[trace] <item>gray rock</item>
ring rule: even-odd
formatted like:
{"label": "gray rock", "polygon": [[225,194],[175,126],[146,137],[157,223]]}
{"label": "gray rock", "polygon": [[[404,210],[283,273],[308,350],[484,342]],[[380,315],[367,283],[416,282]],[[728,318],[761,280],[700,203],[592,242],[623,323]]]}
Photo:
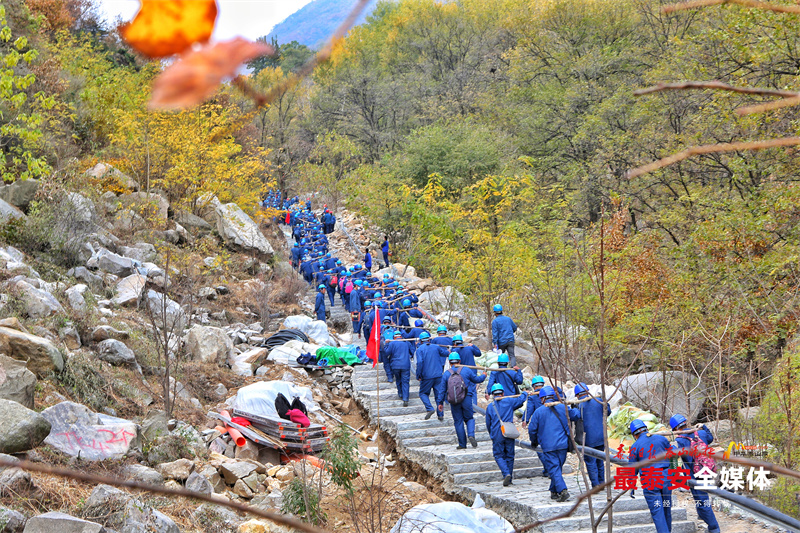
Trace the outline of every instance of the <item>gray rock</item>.
{"label": "gray rock", "polygon": [[[108,228],[116,233],[133,233],[145,229],[148,225],[147,221],[131,209],[120,209],[115,212]],[[122,207],[118,200],[113,204],[117,207]]]}
{"label": "gray rock", "polygon": [[264,511],[274,512],[281,509],[283,502],[283,493],[279,490],[274,490],[268,494],[260,494],[254,497],[250,502],[251,505]]}
{"label": "gray rock", "polygon": [[86,197],[78,193],[70,192],[65,196],[65,200],[70,204],[72,217],[77,222],[84,224],[88,226],[94,222],[96,215],[96,209],[93,201]]}
{"label": "gray rock", "polygon": [[64,367],[63,357],[57,348],[48,339],[6,327],[0,327],[0,352],[16,360],[27,361],[27,368],[39,377],[44,377],[54,370],[60,372]]}
{"label": "gray rock", "polygon": [[222,205],[217,197],[210,193],[205,193],[198,197],[195,210],[196,214],[208,223],[214,228],[216,225],[216,208]]}
{"label": "gray rock", "polygon": [[8,185],[0,185],[0,199],[22,210],[26,210],[33,199],[34,199],[40,185],[40,181],[35,179],[20,179]]}
{"label": "gray rock", "polygon": [[140,464],[132,464],[125,467],[122,472],[126,479],[146,484],[157,485],[164,485],[164,478],[158,471]]}
{"label": "gray rock", "polygon": [[23,219],[27,218],[25,214],[21,210],[14,206],[1,199],[0,200],[0,223],[5,224],[12,220]]}
{"label": "gray rock", "polygon": [[197,294],[198,298],[212,300],[217,300],[217,293],[215,289],[211,287],[204,287],[199,290]]}
{"label": "gray rock", "polygon": [[235,203],[220,205],[215,208],[217,232],[230,247],[247,251],[256,251],[266,258],[271,258],[274,252],[272,246],[263,235],[254,221]]}
{"label": "gray rock", "polygon": [[8,508],[0,506],[0,533],[22,533],[26,523],[27,519],[23,514]]}
{"label": "gray rock", "polygon": [[127,365],[136,368],[139,366],[134,352],[121,341],[113,339],[107,339],[99,343],[97,347],[99,358],[113,365]]}
{"label": "gray rock", "polygon": [[72,309],[81,312],[86,311],[87,305],[83,294],[88,290],[88,286],[84,284],[77,284],[65,291],[69,305]]}
{"label": "gray rock", "polygon": [[35,375],[27,369],[26,363],[0,354],[0,399],[10,400],[16,402],[29,409],[33,409],[34,405],[34,393],[37,381]]}
{"label": "gray rock", "polygon": [[755,406],[751,407],[740,408],[738,411],[739,419],[744,422],[748,422],[757,417],[760,412],[760,406]]}
{"label": "gray rock", "polygon": [[222,530],[227,531],[236,531],[239,525],[245,521],[234,512],[227,508],[219,505],[203,504],[196,509],[195,516],[201,520],[205,519],[206,522],[220,525]]}
{"label": "gray rock", "polygon": [[152,441],[159,437],[161,437],[169,434],[168,423],[168,418],[165,411],[159,410],[153,410],[148,412],[145,418],[142,422],[142,435],[147,441]]}
{"label": "gray rock", "polygon": [[[0,496],[16,496],[29,490],[34,490],[36,488],[29,473],[18,468],[12,467],[0,467]],[[18,459],[12,456],[0,453],[0,457],[6,462],[14,464],[19,463]]]}
{"label": "gray rock", "polygon": [[146,276],[138,273],[134,273],[118,281],[115,290],[115,297],[111,300],[113,304],[120,306],[131,306],[137,304],[145,287],[147,280]]}
{"label": "gray rock", "polygon": [[108,514],[110,511],[123,508],[132,497],[127,493],[120,489],[109,485],[101,484],[94,488],[89,498],[86,500],[83,515],[89,517],[101,517]]}
{"label": "gray rock", "polygon": [[222,464],[219,471],[227,484],[232,485],[238,480],[243,479],[249,475],[257,469],[257,466],[251,463],[243,461],[235,461],[233,462],[227,462]]}
{"label": "gray rock", "polygon": [[73,324],[70,323],[67,325],[58,329],[59,337],[69,350],[76,350],[81,347],[82,344],[79,332]]}
{"label": "gray rock", "polygon": [[131,209],[143,215],[152,215],[159,219],[166,220],[168,215],[169,203],[165,198],[158,194],[142,192],[136,192],[120,195],[119,200],[123,207]]}
{"label": "gray rock", "polygon": [[51,423],[53,429],[44,441],[50,446],[67,455],[93,461],[108,459],[120,459],[139,446],[139,430],[137,425],[129,421],[95,413],[83,405],[71,402],[62,402],[42,411],[41,415]]}
{"label": "gray rock", "polygon": [[132,259],[107,251],[97,255],[97,267],[101,270],[105,272],[119,276],[127,276],[133,273],[135,266],[134,262]]}
{"label": "gray rock", "polygon": [[666,372],[650,372],[628,376],[617,384],[621,393],[638,406],[653,413],[662,420],[668,420],[673,413],[683,413],[692,424],[696,421],[706,399],[706,390],[702,382],[698,377],[688,373],[677,371]]}
{"label": "gray rock", "polygon": [[161,328],[166,324],[166,329],[173,330],[177,333],[181,332],[185,327],[187,323],[187,318],[185,312],[178,303],[162,294],[151,289],[147,291],[146,298],[149,311],[153,314],[156,319],[156,325]]}
{"label": "gray rock", "polygon": [[123,340],[127,340],[130,336],[128,332],[118,330],[108,325],[104,325],[96,327],[92,330],[91,337],[92,341],[99,342],[109,339]]}
{"label": "gray rock", "polygon": [[125,247],[127,246],[120,247],[118,251],[123,255],[131,258],[143,263],[155,261],[158,255],[155,247],[151,244],[143,242],[138,242],[132,247]]}
{"label": "gray rock", "polygon": [[194,463],[188,459],[182,458],[171,462],[159,464],[156,468],[158,472],[167,479],[173,479],[181,481],[188,479],[194,468]]}
{"label": "gray rock", "polygon": [[224,330],[220,328],[195,325],[188,332],[186,336],[186,350],[192,359],[204,362],[214,362],[220,364],[227,362],[228,358],[232,352],[233,347],[233,343]]}
{"label": "gray rock", "polygon": [[0,399],[0,425],[2,425],[2,432],[0,432],[0,453],[20,453],[35,448],[47,437],[51,430],[51,425],[43,416],[28,408],[14,401],[4,399]]}
{"label": "gray rock", "polygon": [[190,231],[195,231],[201,233],[207,233],[211,231],[212,227],[207,221],[200,217],[191,213],[184,211],[177,211],[174,217],[175,221]]}
{"label": "gray rock", "polygon": [[190,474],[186,481],[185,485],[186,489],[196,492],[209,495],[213,493],[213,487],[207,478],[196,472]]}
{"label": "gray rock", "polygon": [[24,280],[20,280],[10,285],[10,291],[16,294],[22,299],[24,307],[24,311],[27,316],[35,319],[44,318],[57,313],[63,313],[64,309],[55,297],[45,290],[39,289]]}
{"label": "gray rock", "polygon": [[76,279],[82,281],[90,286],[93,290],[98,291],[103,288],[103,280],[101,277],[94,274],[85,267],[81,266],[70,270],[67,274],[72,276]]}
{"label": "gray rock", "polygon": [[49,512],[44,514],[30,518],[25,526],[24,533],[105,533],[106,529],[99,524],[70,516],[59,512]]}

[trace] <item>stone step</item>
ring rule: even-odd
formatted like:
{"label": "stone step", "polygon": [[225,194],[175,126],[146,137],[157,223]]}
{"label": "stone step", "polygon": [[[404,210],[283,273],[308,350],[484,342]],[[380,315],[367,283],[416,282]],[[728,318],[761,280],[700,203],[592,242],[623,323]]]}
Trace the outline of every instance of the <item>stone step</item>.
{"label": "stone step", "polygon": [[[434,437],[451,436],[454,432],[454,428],[452,422],[444,427],[440,426],[421,428],[411,428],[403,430],[397,432],[396,438],[403,440],[406,439],[426,437]],[[488,435],[485,431],[483,432],[478,430],[478,426],[476,423],[476,436],[481,433]],[[447,416],[444,422],[448,422]]]}
{"label": "stone step", "polygon": [[[370,384],[370,380],[360,381],[351,379],[351,383],[355,391],[361,394],[376,396],[375,390],[379,390],[383,393],[385,391],[396,391],[397,387],[395,383],[389,383],[386,379],[385,374],[381,374],[380,383],[376,385],[375,382],[375,376],[373,375]],[[410,382],[409,389],[410,395],[419,399],[418,388],[418,383],[414,382]],[[433,398],[433,393],[431,393],[431,398]]]}
{"label": "stone step", "polygon": [[[398,407],[403,407],[403,400],[398,399],[396,392],[391,399],[381,399],[380,403],[381,415],[383,415],[384,409]],[[410,396],[408,404],[409,412],[416,412],[419,408],[423,414],[426,410],[423,403],[417,398],[411,398]],[[370,401],[369,408],[370,412],[377,412],[378,405],[376,401]]]}
{"label": "stone step", "polygon": [[[647,508],[641,510],[627,511],[618,511],[615,506],[612,518],[613,528],[615,532],[619,530],[618,528],[634,526],[645,526],[649,525],[655,531],[650,513]],[[542,533],[555,533],[566,531],[591,530],[591,517],[587,514],[578,516],[574,515],[569,517],[550,522],[541,526]],[[687,512],[686,508],[674,508],[672,511],[673,531],[675,531],[674,522],[687,521]],[[608,521],[606,514],[601,521],[601,527],[606,529]],[[603,507],[595,507],[595,514]]]}
{"label": "stone step", "polygon": [[[614,533],[656,533],[656,529],[651,519],[648,524],[621,526],[614,525],[613,529]],[[697,529],[695,523],[692,521],[673,521],[671,532],[674,533],[696,533]],[[569,531],[572,533],[591,533],[592,529],[571,530],[567,529],[563,529],[559,531]]]}
{"label": "stone step", "polygon": [[[497,463],[493,460],[486,460],[467,463],[453,463],[448,466],[448,470],[452,475],[490,471],[497,469]],[[534,468],[542,466],[538,457],[531,457],[519,458],[515,457],[515,468]]]}
{"label": "stone step", "polygon": [[[446,449],[449,445],[455,447],[458,443],[454,428],[452,423],[448,425],[452,433],[449,435],[403,439],[401,444],[405,447],[417,448],[427,446],[441,446]],[[475,437],[478,442],[491,442],[489,435],[485,432],[482,433],[476,432]],[[484,449],[484,454],[491,454],[491,444]]]}
{"label": "stone step", "polygon": [[[415,453],[424,453],[441,456],[444,461],[449,465],[455,464],[493,461],[490,449],[475,449],[470,446],[465,450],[456,450],[444,452],[437,446],[426,446],[422,447],[414,447]],[[518,449],[515,455],[515,460],[526,457],[537,457],[533,451]]]}
{"label": "stone step", "polygon": [[[439,428],[443,427],[435,415],[427,420],[416,415],[409,416],[404,414],[397,416],[384,416],[382,412],[381,419],[383,425],[391,425],[396,431],[400,432],[414,429],[419,430],[431,428]],[[482,415],[476,414],[474,418],[476,422],[476,429],[482,426],[485,430],[485,423]]]}
{"label": "stone step", "polygon": [[[458,474],[453,475],[453,479],[454,483],[461,484],[482,482],[503,481],[503,476],[496,464],[493,471],[487,471],[470,473]],[[514,479],[520,479],[536,477],[541,477],[543,467],[519,468],[515,465],[513,475]]]}

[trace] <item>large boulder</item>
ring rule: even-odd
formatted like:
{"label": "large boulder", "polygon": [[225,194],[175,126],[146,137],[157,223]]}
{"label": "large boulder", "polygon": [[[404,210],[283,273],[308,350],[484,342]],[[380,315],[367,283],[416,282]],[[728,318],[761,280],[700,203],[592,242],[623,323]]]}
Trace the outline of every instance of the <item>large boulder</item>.
{"label": "large boulder", "polygon": [[147,505],[142,501],[119,489],[108,485],[98,485],[87,500],[84,510],[84,516],[101,520],[109,527],[113,527],[125,533],[180,533],[178,527],[169,517]]}
{"label": "large boulder", "polygon": [[131,247],[125,246],[118,247],[118,251],[125,256],[136,260],[142,263],[152,262],[156,260],[158,256],[158,253],[156,249],[152,244],[143,242],[138,242]]}
{"label": "large boulder", "polygon": [[51,342],[44,338],[24,332],[5,327],[0,327],[0,352],[18,360],[27,361],[27,368],[39,377],[45,377],[51,372],[56,371],[60,372],[63,368],[64,364],[63,358],[60,352]]}
{"label": "large boulder", "polygon": [[26,215],[19,209],[1,199],[0,200],[0,224],[5,224],[13,220],[21,219],[25,219]]}
{"label": "large boulder", "polygon": [[175,221],[188,230],[203,233],[207,233],[211,231],[212,227],[206,220],[192,213],[184,211],[177,211],[174,217]]}
{"label": "large boulder", "polygon": [[166,219],[168,215],[169,203],[164,197],[158,194],[142,192],[135,192],[133,193],[124,194],[119,197],[120,204],[125,208],[129,208],[140,214],[148,214],[162,220]]}
{"label": "large boulder", "polygon": [[138,273],[134,273],[118,281],[115,288],[115,294],[111,301],[114,304],[120,306],[135,306],[138,302],[145,287],[147,280],[146,276]]}
{"label": "large boulder", "polygon": [[270,258],[274,252],[273,248],[261,232],[255,222],[234,202],[217,206],[215,210],[217,232],[231,248],[247,251],[256,251],[266,258]]}
{"label": "large boulder", "polygon": [[33,517],[28,520],[23,533],[104,533],[107,531],[102,525],[81,519],[59,512],[50,512]]}
{"label": "large boulder", "polygon": [[650,372],[628,376],[615,384],[626,398],[639,407],[651,412],[663,420],[668,420],[672,414],[679,413],[684,414],[691,424],[696,421],[706,400],[706,388],[698,376],[684,372],[674,371]]}
{"label": "large boulder", "polygon": [[0,399],[2,399],[14,401],[30,409],[34,408],[34,394],[37,381],[36,376],[29,370],[24,362],[13,359],[0,353]]}
{"label": "large boulder", "polygon": [[195,325],[187,332],[186,339],[186,349],[188,354],[194,359],[204,362],[225,363],[233,350],[233,342],[222,328]]}
{"label": "large boulder", "polygon": [[100,342],[97,347],[99,360],[100,359],[116,366],[126,365],[138,370],[139,366],[134,352],[121,341],[113,339],[108,339]]}
{"label": "large boulder", "polygon": [[195,210],[197,215],[204,220],[211,226],[216,226],[216,208],[222,205],[218,198],[214,195],[210,193],[204,193],[198,197]]}
{"label": "large boulder", "polygon": [[138,426],[130,421],[93,412],[84,405],[66,401],[55,405],[42,411],[41,415],[51,423],[52,429],[44,442],[66,455],[92,461],[111,459],[120,459],[139,446],[139,433]]}
{"label": "large boulder", "polygon": [[69,205],[71,215],[74,221],[82,224],[88,226],[92,224],[96,217],[96,210],[94,202],[90,199],[76,192],[70,192],[65,195],[65,200]]}
{"label": "large boulder", "polygon": [[186,326],[187,322],[187,316],[183,309],[178,303],[164,295],[151,289],[147,291],[146,297],[148,308],[155,319],[156,326],[162,328],[166,325],[167,330],[173,330],[177,333],[182,331]]}
{"label": "large boulder", "polygon": [[0,199],[22,210],[27,210],[30,202],[34,199],[40,184],[39,180],[33,179],[27,179],[23,180],[19,180],[7,185],[0,185]]}
{"label": "large boulder", "polygon": [[107,250],[102,250],[97,255],[97,267],[102,271],[110,273],[119,276],[127,276],[133,273],[136,265],[133,259],[116,254]]}
{"label": "large boulder", "polygon": [[10,454],[19,453],[35,448],[45,440],[51,430],[51,425],[44,416],[14,401],[0,399],[0,424],[3,428],[0,432],[0,453],[6,453]]}
{"label": "large boulder", "polygon": [[97,179],[103,179],[107,180],[110,178],[118,182],[118,185],[134,191],[138,189],[138,184],[134,179],[118,170],[118,169],[106,163],[100,162],[84,173],[88,176]]}
{"label": "large boulder", "polygon": [[76,284],[65,291],[69,305],[74,311],[83,312],[87,310],[87,304],[85,300],[84,295],[88,289],[88,286],[84,284]]}
{"label": "large boulder", "polygon": [[10,291],[20,297],[24,306],[24,311],[27,316],[34,319],[45,318],[57,313],[63,313],[64,309],[56,298],[50,293],[45,290],[39,289],[24,280],[19,280],[9,286]]}

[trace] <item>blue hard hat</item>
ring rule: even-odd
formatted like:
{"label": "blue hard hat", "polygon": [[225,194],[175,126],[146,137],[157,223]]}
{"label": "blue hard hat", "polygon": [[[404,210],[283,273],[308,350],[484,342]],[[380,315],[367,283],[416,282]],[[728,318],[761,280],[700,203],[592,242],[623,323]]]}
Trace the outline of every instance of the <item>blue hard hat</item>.
{"label": "blue hard hat", "polygon": [[337,260],[336,263],[338,265],[342,265],[342,261],[341,260]]}
{"label": "blue hard hat", "polygon": [[394,333],[394,337],[402,336],[402,332],[398,330],[397,329]]}
{"label": "blue hard hat", "polygon": [[320,290],[325,288],[325,285],[324,284],[320,284],[318,287],[319,291]]}
{"label": "blue hard hat", "polygon": [[358,270],[359,270],[363,267],[359,264],[357,264],[356,266],[355,264],[355,269]]}
{"label": "blue hard hat", "polygon": [[376,292],[373,294],[373,298],[378,299],[382,297],[381,292]]}
{"label": "blue hard hat", "polygon": [[326,253],[325,256],[327,258],[331,258],[331,254],[330,253]]}
{"label": "blue hard hat", "polygon": [[426,331],[424,331],[419,334],[419,339],[422,340],[429,340],[430,338],[430,334]]}
{"label": "blue hard hat", "polygon": [[365,307],[370,307],[372,305],[371,301],[365,301]]}
{"label": "blue hard hat", "polygon": [[402,301],[402,305],[405,309],[405,307],[410,307],[411,303],[409,299],[405,299]]}
{"label": "blue hard hat", "polygon": [[673,430],[683,424],[687,422],[686,416],[679,414],[675,414],[669,419],[670,426]]}
{"label": "blue hard hat", "polygon": [[555,390],[550,386],[546,386],[539,390],[539,397],[542,398],[550,397],[555,396]]}
{"label": "blue hard hat", "polygon": [[389,274],[388,273],[384,273],[383,276],[383,278],[389,278]]}
{"label": "blue hard hat", "polygon": [[496,383],[492,386],[491,391],[491,393],[494,394],[500,393],[504,393],[504,389],[502,385],[498,383]]}
{"label": "blue hard hat", "polygon": [[577,384],[574,388],[574,392],[576,396],[587,393],[589,392],[588,387],[585,383],[582,382]]}
{"label": "blue hard hat", "polygon": [[391,322],[391,318],[389,316],[385,316],[382,321],[384,323]]}
{"label": "blue hard hat", "polygon": [[505,353],[501,353],[498,357],[497,361],[499,365],[503,363],[508,364],[510,360],[509,355]]}
{"label": "blue hard hat", "polygon": [[630,430],[633,436],[634,435],[639,431],[648,429],[645,423],[645,422],[639,419],[634,419],[630,424]]}
{"label": "blue hard hat", "polygon": [[416,328],[417,327],[422,327],[424,324],[425,323],[421,320],[416,320],[414,324]]}
{"label": "blue hard hat", "polygon": [[295,242],[297,243],[294,243],[294,247],[299,247],[299,243]]}
{"label": "blue hard hat", "polygon": [[501,313],[503,312],[503,308],[501,304],[495,304],[493,307],[493,312],[497,313]]}
{"label": "blue hard hat", "polygon": [[453,344],[454,343],[461,343],[463,342],[463,338],[461,334],[457,334],[452,337]]}
{"label": "blue hard hat", "polygon": [[544,379],[542,376],[536,375],[538,376],[534,376],[531,381],[532,385],[539,383],[545,384],[544,383]]}
{"label": "blue hard hat", "polygon": [[447,330],[447,327],[443,325],[439,325],[437,328],[437,333],[445,332],[446,334]]}
{"label": "blue hard hat", "polygon": [[457,352],[451,352],[448,357],[449,361],[460,361],[460,354]]}

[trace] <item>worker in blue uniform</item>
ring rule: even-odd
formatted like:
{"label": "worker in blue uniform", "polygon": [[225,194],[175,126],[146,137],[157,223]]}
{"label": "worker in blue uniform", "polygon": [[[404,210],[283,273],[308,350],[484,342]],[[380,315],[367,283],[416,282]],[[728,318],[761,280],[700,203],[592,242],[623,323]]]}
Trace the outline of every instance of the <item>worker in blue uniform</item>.
{"label": "worker in blue uniform", "polygon": [[447,353],[449,353],[449,350],[452,345],[452,338],[447,335],[447,327],[443,325],[439,325],[437,328],[437,336],[431,339],[431,344],[435,344],[446,348],[445,355],[442,359],[442,365],[443,367],[447,359]]}
{"label": "worker in blue uniform", "polygon": [[[461,334],[457,334],[452,337],[453,346],[451,347],[451,351],[459,354],[460,360],[462,365],[475,366],[475,359],[481,356],[481,351],[475,346],[471,344],[467,345],[463,345],[463,338]],[[471,397],[473,405],[477,405],[477,386],[473,383],[468,383],[471,393]],[[489,390],[488,384],[486,389]]]}
{"label": "worker in blue uniform", "polygon": [[[583,435],[575,437],[578,444],[596,449],[600,451],[605,451],[605,443],[603,413],[603,403],[601,398],[592,397],[586,384],[581,382],[574,387],[575,397],[581,402],[577,404],[576,408],[580,412],[583,423]],[[584,453],[583,457],[586,469],[592,488],[605,483],[605,461]],[[606,416],[610,415],[611,409],[606,402]]]}
{"label": "worker in blue uniform", "polygon": [[[694,500],[698,516],[702,520],[707,524],[708,529],[708,533],[720,533],[720,526],[716,518],[707,492],[691,487],[690,490]],[[707,426],[703,424],[697,429],[696,434],[681,434],[676,438],[677,450],[692,448],[692,437],[699,438],[706,446],[710,445],[713,440],[713,435]],[[689,430],[688,421],[684,415],[680,414],[675,414],[670,419],[670,425],[673,431]],[[694,467],[695,459],[691,454],[681,455],[683,463],[694,480]]]}
{"label": "worker in blue uniform", "polygon": [[385,349],[392,343],[387,341],[392,340],[394,336],[394,331],[390,319],[387,317],[383,319],[381,326],[381,338],[382,340],[379,351],[379,360],[383,363],[388,383],[394,383],[394,375],[392,371],[392,367],[391,354]]}
{"label": "worker in blue uniform", "polygon": [[[502,353],[498,356],[498,366],[500,370],[492,371],[486,387],[489,392],[495,383],[499,383],[503,386],[505,395],[509,396],[517,394],[519,391],[518,385],[523,383],[523,374],[519,368],[514,366],[512,370],[501,370],[508,368],[509,362],[509,358],[508,354]],[[489,399],[488,391],[485,395],[487,400]]]}
{"label": "worker in blue uniform", "polygon": [[318,292],[316,296],[315,307],[315,314],[317,320],[326,321],[325,295],[325,286],[321,284],[318,287]]}
{"label": "worker in blue uniform", "polygon": [[473,413],[473,405],[471,387],[486,380],[486,374],[478,375],[474,370],[460,365],[460,355],[456,352],[450,352],[449,357],[451,368],[443,372],[437,398],[439,416],[443,417],[444,403],[447,396],[448,384],[455,374],[459,375],[463,381],[466,389],[463,401],[456,403],[447,397],[458,440],[458,449],[466,449],[467,439],[475,449],[478,445],[475,435],[475,423]]}
{"label": "worker in blue uniform", "polygon": [[[543,377],[539,375],[532,377],[531,381],[533,393],[528,396],[525,412],[523,416],[523,427],[527,428],[531,418],[536,410],[544,404],[539,397],[539,391],[543,388],[545,383]],[[542,456],[540,451],[536,451],[541,463],[544,464],[542,460]],[[543,469],[542,477],[548,477],[547,471]]]}
{"label": "worker in blue uniform", "polygon": [[543,405],[536,409],[529,421],[528,428],[532,446],[541,446],[542,452],[540,456],[550,479],[550,485],[551,499],[561,502],[567,501],[570,496],[562,475],[563,466],[566,460],[570,437],[569,428],[569,420],[578,420],[581,414],[575,409],[567,408],[566,404],[560,403],[554,406],[547,405],[557,401],[556,391],[551,386],[544,386],[539,392],[539,396],[543,401]]}
{"label": "worker in blue uniform", "polygon": [[404,407],[408,406],[409,398],[409,386],[410,380],[411,358],[413,355],[413,346],[407,342],[399,342],[403,339],[401,330],[396,330],[393,334],[394,342],[389,343],[386,349],[391,361],[391,366],[395,381],[397,386],[398,396],[403,402]]}
{"label": "worker in blue uniform", "polygon": [[504,437],[501,427],[503,422],[513,422],[514,411],[525,403],[528,393],[522,393],[519,397],[509,398],[504,398],[504,391],[502,385],[496,383],[491,392],[493,400],[486,410],[485,417],[486,427],[493,444],[493,456],[503,476],[503,486],[508,486],[512,484],[513,471],[515,456],[515,439]]}
{"label": "worker in blue uniform", "polygon": [[[667,476],[670,460],[665,458],[649,466],[649,477],[663,480],[663,487],[642,488],[644,498],[647,503],[657,533],[670,533],[672,521],[671,514],[672,499]],[[630,430],[635,440],[630,449],[629,464],[637,463],[660,455],[671,449],[674,451],[669,442],[664,436],[648,434],[646,423],[641,420],[637,419],[630,422]],[[638,475],[640,469],[636,469]]]}
{"label": "worker in blue uniform", "polygon": [[493,308],[495,316],[491,323],[492,343],[496,349],[503,351],[509,355],[511,367],[516,366],[515,349],[515,334],[517,327],[513,320],[503,314],[503,306],[497,303]]}
{"label": "worker in blue uniform", "polygon": [[385,240],[383,242],[381,246],[381,249],[385,265],[385,269],[389,267],[389,247],[388,236],[385,236]]}
{"label": "worker in blue uniform", "polygon": [[300,258],[302,253],[302,249],[300,247],[299,243],[295,242],[291,250],[291,263],[293,268],[297,269],[298,267]]}
{"label": "worker in blue uniform", "polygon": [[[415,351],[416,367],[416,376],[419,382],[419,396],[426,409],[425,420],[431,418],[435,411],[430,401],[430,393],[433,388],[437,389],[440,383],[444,365],[441,363],[442,351],[445,351],[444,356],[447,357],[447,350],[440,346],[431,344],[430,339],[430,334],[424,331],[419,336],[420,344]],[[434,400],[437,396],[437,392],[434,392]],[[439,417],[441,422],[444,417]]]}

